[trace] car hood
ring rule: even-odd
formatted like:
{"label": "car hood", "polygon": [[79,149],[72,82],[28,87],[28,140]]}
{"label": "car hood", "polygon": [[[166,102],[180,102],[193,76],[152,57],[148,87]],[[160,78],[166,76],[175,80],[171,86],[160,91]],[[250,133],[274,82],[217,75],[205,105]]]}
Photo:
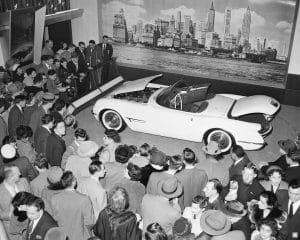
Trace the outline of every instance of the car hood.
{"label": "car hood", "polygon": [[147,77],[132,81],[128,81],[124,82],[121,86],[114,90],[111,94],[114,95],[124,93],[137,91],[141,91],[145,89],[148,84],[153,80],[162,76],[162,74],[158,74],[160,75],[156,75],[148,77]]}
{"label": "car hood", "polygon": [[231,114],[232,117],[236,117],[248,114],[255,113],[261,113],[269,115],[273,115],[274,114],[278,111],[280,107],[280,103],[275,99],[271,97],[263,95],[253,95],[255,96],[243,97],[237,100],[232,109]]}
{"label": "car hood", "polygon": [[231,98],[224,96],[219,95],[215,95],[213,98],[206,100],[208,103],[208,107],[201,113],[208,116],[226,117],[228,112],[233,104],[235,100]]}

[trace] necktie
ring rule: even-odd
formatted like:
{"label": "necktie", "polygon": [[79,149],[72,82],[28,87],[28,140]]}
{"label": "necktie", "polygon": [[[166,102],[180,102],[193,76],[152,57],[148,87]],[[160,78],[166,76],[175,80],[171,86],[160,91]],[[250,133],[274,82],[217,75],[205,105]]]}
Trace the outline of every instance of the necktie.
{"label": "necktie", "polygon": [[291,203],[289,209],[289,211],[288,218],[292,218],[293,216],[293,204],[295,203]]}
{"label": "necktie", "polygon": [[28,228],[28,235],[30,236],[32,232],[33,228],[33,223],[35,222],[31,221],[30,222]]}

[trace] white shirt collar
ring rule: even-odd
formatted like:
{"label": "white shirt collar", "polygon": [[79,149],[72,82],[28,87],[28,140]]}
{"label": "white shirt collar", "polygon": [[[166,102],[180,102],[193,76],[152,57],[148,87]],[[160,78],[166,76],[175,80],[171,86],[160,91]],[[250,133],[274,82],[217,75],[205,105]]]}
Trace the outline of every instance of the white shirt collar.
{"label": "white shirt collar", "polygon": [[[298,202],[294,202],[293,207],[293,215],[294,215],[300,206],[300,200],[296,201]],[[288,212],[290,207],[291,202],[289,199],[288,208]]]}
{"label": "white shirt collar", "polygon": [[33,220],[33,225],[31,233],[33,232],[36,226],[43,215],[42,213],[41,216],[37,219]]}
{"label": "white shirt collar", "polygon": [[13,185],[15,186],[13,186],[9,184],[5,181],[3,181],[3,183],[4,185],[11,195],[13,198],[19,191],[19,190],[16,184]]}
{"label": "white shirt collar", "polygon": [[194,169],[196,167],[193,165],[185,165],[185,169]]}
{"label": "white shirt collar", "polygon": [[154,169],[158,170],[162,170],[163,168],[163,166],[156,165],[154,164],[150,164]]}
{"label": "white shirt collar", "polygon": [[42,125],[42,127],[44,127],[50,134],[51,132],[51,131],[46,125]]}
{"label": "white shirt collar", "polygon": [[235,166],[245,158],[243,157],[239,159],[234,162],[234,166]]}
{"label": "white shirt collar", "polygon": [[218,200],[219,195],[216,195],[214,198],[210,199],[209,198],[209,203],[213,203],[217,198]]}

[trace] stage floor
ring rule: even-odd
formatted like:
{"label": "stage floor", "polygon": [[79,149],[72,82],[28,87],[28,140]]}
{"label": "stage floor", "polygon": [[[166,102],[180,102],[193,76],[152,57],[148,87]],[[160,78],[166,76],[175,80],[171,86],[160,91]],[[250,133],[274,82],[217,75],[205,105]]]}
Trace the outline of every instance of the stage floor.
{"label": "stage floor", "polygon": [[[292,106],[282,105],[282,106],[272,123],[273,127],[272,133],[266,138],[267,146],[260,150],[254,151],[247,151],[249,158],[256,164],[261,161],[273,161],[280,155],[279,153],[278,140],[290,138],[294,139],[300,131],[300,108]],[[155,146],[169,155],[181,154],[182,151],[186,146],[194,150],[198,158],[202,158],[204,156],[201,149],[203,145],[202,143],[198,143],[170,138],[136,132],[132,131],[128,127],[120,134],[122,141],[122,143],[139,147],[141,144],[146,143],[150,144],[151,146]],[[101,124],[94,117],[91,112],[91,105],[76,115],[79,127],[86,129],[89,135],[90,139],[95,141],[100,147],[103,143],[102,138],[104,134],[104,129]]]}

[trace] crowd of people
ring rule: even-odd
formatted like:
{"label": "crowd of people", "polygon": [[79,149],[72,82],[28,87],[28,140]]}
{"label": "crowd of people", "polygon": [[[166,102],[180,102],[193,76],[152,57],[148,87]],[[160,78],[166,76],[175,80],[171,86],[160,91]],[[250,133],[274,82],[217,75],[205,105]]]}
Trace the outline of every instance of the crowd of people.
{"label": "crowd of people", "polygon": [[[177,155],[170,156],[155,147],[145,143],[140,146],[128,145],[123,142],[118,132],[112,129],[105,130],[102,147],[89,139],[88,132],[77,123],[75,117],[67,114],[66,110],[70,100],[65,93],[69,88],[73,88],[78,92],[82,89],[91,89],[98,86],[107,74],[102,54],[107,54],[107,59],[111,58],[113,51],[105,36],[100,46],[91,41],[86,49],[84,43],[80,42],[78,47],[64,44],[55,55],[52,49],[52,41],[47,41],[43,50],[42,63],[39,69],[27,68],[25,77],[20,66],[14,65],[13,74],[9,81],[1,86],[0,109],[0,135],[1,139],[0,174],[0,240],[38,239],[57,240],[85,240],[89,239],[114,240],[185,240],[219,239],[242,240],[283,240],[300,239],[300,157],[299,142],[290,139],[278,141],[281,158],[269,163],[262,162],[257,166],[251,161],[242,147],[238,145],[233,145],[228,155],[224,155],[215,141],[208,142],[202,149],[204,156],[198,159],[194,151],[189,148],[180,149]],[[85,69],[91,69],[90,74],[80,68],[82,60]],[[76,73],[70,70],[75,67]]]}

